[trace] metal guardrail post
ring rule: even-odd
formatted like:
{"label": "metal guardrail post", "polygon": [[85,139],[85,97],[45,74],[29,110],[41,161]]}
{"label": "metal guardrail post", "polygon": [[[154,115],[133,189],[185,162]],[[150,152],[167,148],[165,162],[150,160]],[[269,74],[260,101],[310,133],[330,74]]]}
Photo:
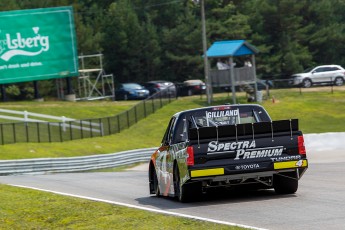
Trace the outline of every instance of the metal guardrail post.
{"label": "metal guardrail post", "polygon": [[85,138],[83,136],[83,127],[82,120],[80,120],[80,131],[81,139]]}
{"label": "metal guardrail post", "polygon": [[70,135],[70,140],[73,140],[73,136],[72,125],[72,121],[69,121],[69,125]]}
{"label": "metal guardrail post", "polygon": [[146,100],[143,101],[144,109],[144,117],[146,118],[147,117],[146,110]]}
{"label": "metal guardrail post", "polygon": [[93,137],[93,131],[91,119],[89,121],[90,131],[90,135],[92,139]]}
{"label": "metal guardrail post", "polygon": [[4,137],[3,128],[3,124],[0,124],[0,128],[1,138],[1,142],[3,146],[4,144]]}
{"label": "metal guardrail post", "polygon": [[121,132],[120,119],[119,115],[117,115],[117,119],[118,129],[119,134]]}
{"label": "metal guardrail post", "polygon": [[155,112],[154,99],[153,97],[152,99],[152,108],[153,112],[151,113],[154,113]]}
{"label": "metal guardrail post", "polygon": [[13,140],[14,142],[12,143],[16,143],[16,136],[15,127],[15,123],[12,124],[13,132]]}
{"label": "metal guardrail post", "polygon": [[129,115],[129,110],[126,111],[127,121],[127,128],[131,127],[130,126]]}
{"label": "metal guardrail post", "polygon": [[50,144],[52,142],[51,139],[51,135],[50,124],[48,121],[48,136]]}
{"label": "metal guardrail post", "polygon": [[108,132],[110,136],[112,134],[111,131],[110,117],[107,117],[108,128]]}
{"label": "metal guardrail post", "polygon": [[36,123],[37,127],[37,135],[38,143],[40,143],[40,136],[39,123],[38,122]]}
{"label": "metal guardrail post", "polygon": [[26,141],[29,142],[29,135],[28,124],[26,123],[25,127],[26,137]]}
{"label": "metal guardrail post", "polygon": [[60,142],[63,142],[62,130],[61,123],[59,123],[59,132],[60,138]]}

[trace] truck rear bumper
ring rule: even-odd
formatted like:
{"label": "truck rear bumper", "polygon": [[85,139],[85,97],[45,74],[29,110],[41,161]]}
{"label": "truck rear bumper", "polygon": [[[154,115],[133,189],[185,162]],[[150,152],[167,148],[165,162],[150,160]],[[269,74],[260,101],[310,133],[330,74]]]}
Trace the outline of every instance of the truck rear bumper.
{"label": "truck rear bumper", "polygon": [[203,177],[215,176],[230,175],[246,174],[250,175],[257,172],[264,172],[269,171],[276,172],[278,170],[293,169],[288,171],[293,171],[298,168],[304,168],[308,167],[308,159],[302,159],[300,160],[289,161],[277,162],[265,162],[246,164],[235,165],[231,165],[216,167],[200,168],[190,169],[190,177],[193,179]]}
{"label": "truck rear bumper", "polygon": [[235,173],[229,173],[229,170],[227,170],[227,167],[221,167],[205,169],[191,170],[190,173],[191,177],[190,181],[204,181],[208,185],[216,183],[220,183],[223,185],[228,185],[241,184],[250,181],[251,183],[255,182],[262,183],[264,180],[266,185],[271,186],[271,180],[274,175],[280,175],[289,177],[298,180],[301,178],[308,167],[308,163],[307,159],[303,159],[298,161],[274,162],[271,168],[265,170],[261,169],[258,171],[253,170],[246,172],[242,170]]}

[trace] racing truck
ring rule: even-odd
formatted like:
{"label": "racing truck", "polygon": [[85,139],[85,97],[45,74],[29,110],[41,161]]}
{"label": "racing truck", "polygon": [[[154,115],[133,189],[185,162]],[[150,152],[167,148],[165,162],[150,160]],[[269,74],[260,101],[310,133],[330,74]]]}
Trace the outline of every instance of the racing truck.
{"label": "racing truck", "polygon": [[180,202],[188,202],[202,195],[211,189],[221,187],[225,188],[248,187],[258,189],[272,189],[279,194],[294,194],[298,188],[298,182],[308,168],[308,163],[303,135],[299,128],[298,119],[272,121],[268,113],[262,106],[254,104],[244,104],[242,105],[226,105],[206,107],[183,111],[173,115],[165,132],[161,145],[151,156],[148,173],[150,195],[177,197]]}

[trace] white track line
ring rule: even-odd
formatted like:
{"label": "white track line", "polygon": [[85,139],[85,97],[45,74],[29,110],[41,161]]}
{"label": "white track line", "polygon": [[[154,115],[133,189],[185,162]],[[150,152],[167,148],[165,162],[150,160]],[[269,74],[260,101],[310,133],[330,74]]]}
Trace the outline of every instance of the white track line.
{"label": "white track line", "polygon": [[72,194],[60,192],[49,190],[43,189],[27,186],[20,185],[10,184],[12,186],[31,189],[62,195],[84,199],[101,202],[132,208],[153,212],[169,215],[197,220],[210,222],[218,224],[222,224],[226,225],[233,226],[241,227],[256,230],[265,230],[267,229],[245,225],[239,224],[223,221],[195,216],[191,215],[183,214],[161,210],[144,207],[136,205],[127,204],[125,203],[112,201],[101,199],[91,197],[83,196]]}

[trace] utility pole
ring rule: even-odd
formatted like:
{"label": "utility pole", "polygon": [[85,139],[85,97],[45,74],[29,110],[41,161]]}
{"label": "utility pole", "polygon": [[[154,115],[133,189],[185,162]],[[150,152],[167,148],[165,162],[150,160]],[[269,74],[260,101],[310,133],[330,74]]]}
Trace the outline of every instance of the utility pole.
{"label": "utility pole", "polygon": [[207,46],[206,29],[205,10],[205,6],[204,4],[205,0],[192,0],[195,4],[199,4],[200,3],[201,12],[202,32],[202,39],[203,51],[204,67],[204,71],[206,87],[206,92],[207,100],[208,104],[211,104],[211,100],[212,88],[211,83],[209,77],[209,73],[207,51]]}
{"label": "utility pole", "polygon": [[200,0],[201,6],[201,11],[202,29],[202,41],[203,45],[204,61],[204,73],[205,77],[206,89],[207,100],[208,104],[211,104],[211,97],[212,87],[210,83],[208,66],[207,47],[206,29],[205,10],[204,1],[206,0]]}

